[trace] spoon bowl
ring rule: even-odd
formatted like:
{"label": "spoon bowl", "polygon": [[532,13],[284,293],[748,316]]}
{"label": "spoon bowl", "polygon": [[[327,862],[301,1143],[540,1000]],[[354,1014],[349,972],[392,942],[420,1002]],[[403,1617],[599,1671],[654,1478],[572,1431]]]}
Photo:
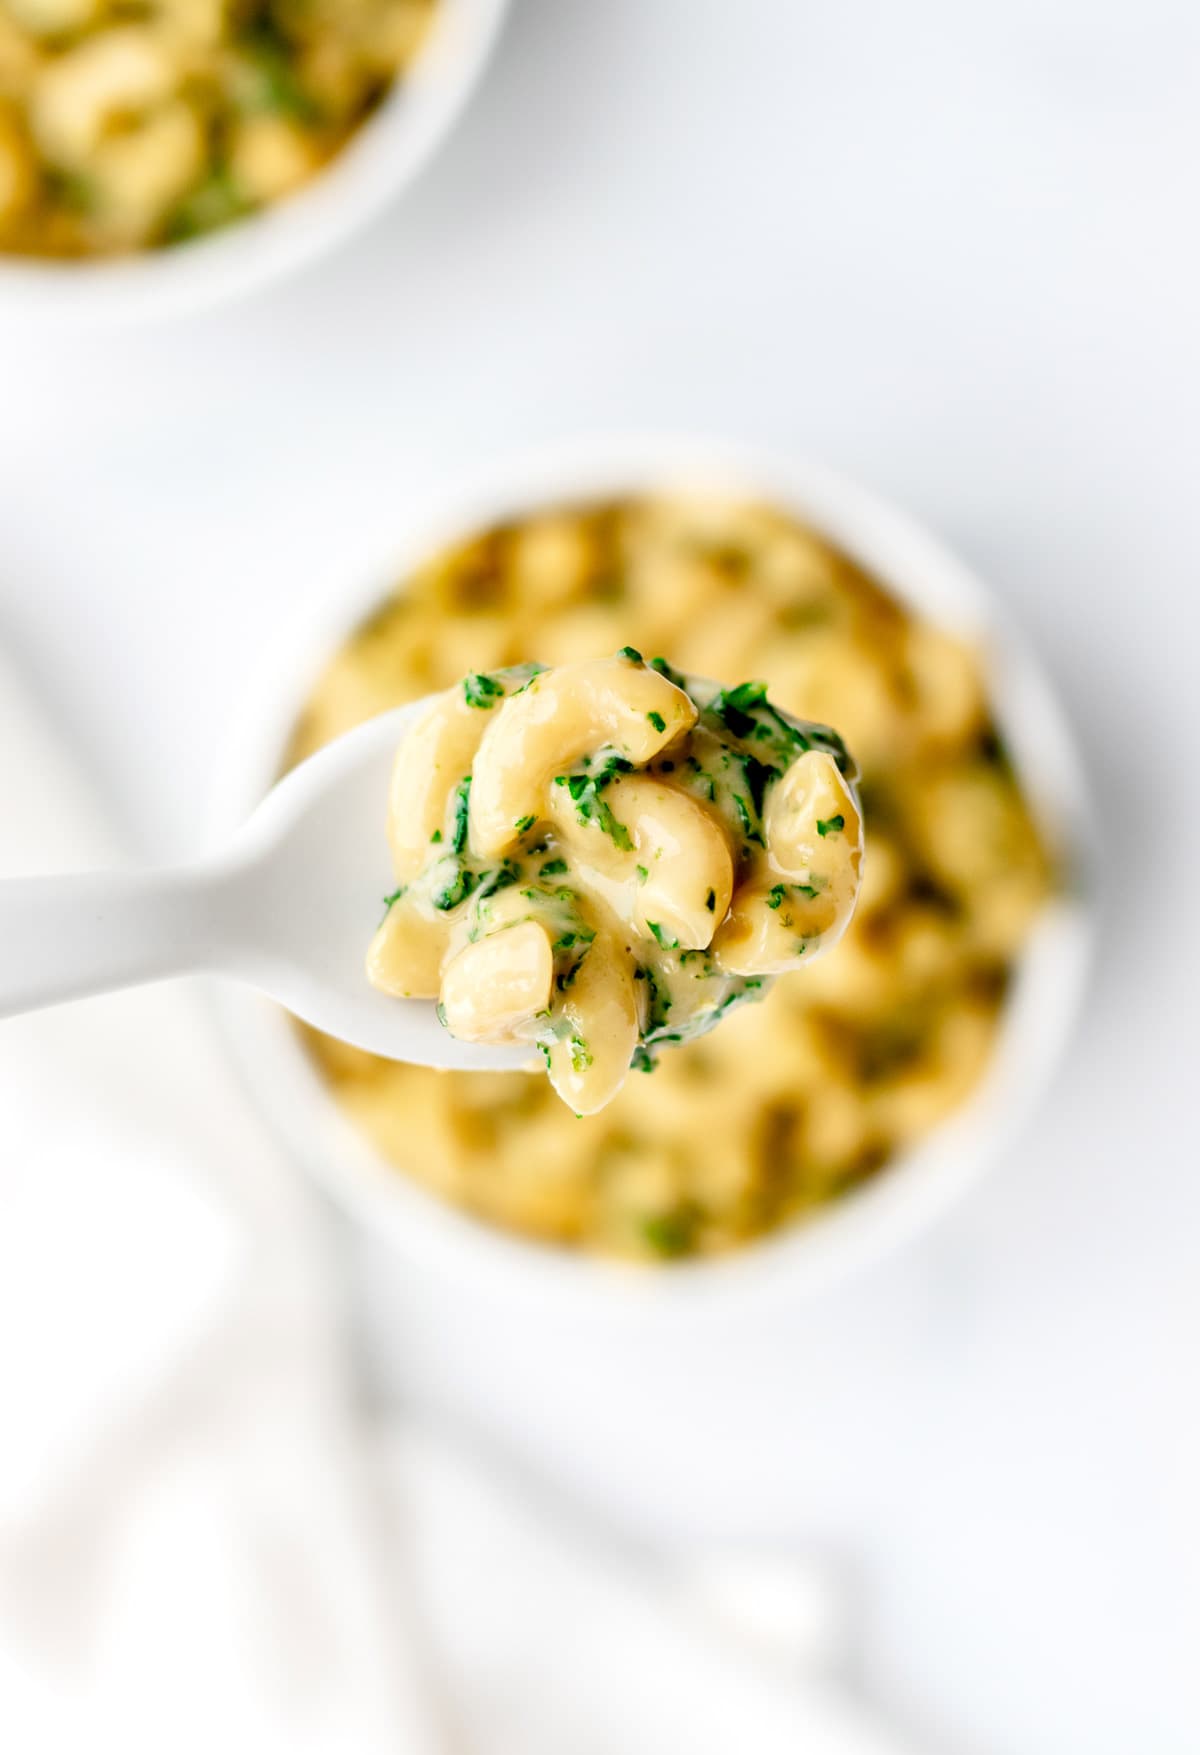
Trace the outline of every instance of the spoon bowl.
{"label": "spoon bowl", "polygon": [[443,1028],[432,1001],[397,999],[374,990],[365,973],[366,948],[392,885],[384,826],[390,775],[399,744],[425,702],[419,701],[380,715],[328,745],[281,779],[226,847],[191,866],[149,873],[98,873],[15,880],[0,884],[0,1018],[103,991],[191,972],[222,974],[256,988],[317,1029],[384,1058],[455,1070],[512,1070],[529,1064],[529,1050],[460,1042]]}

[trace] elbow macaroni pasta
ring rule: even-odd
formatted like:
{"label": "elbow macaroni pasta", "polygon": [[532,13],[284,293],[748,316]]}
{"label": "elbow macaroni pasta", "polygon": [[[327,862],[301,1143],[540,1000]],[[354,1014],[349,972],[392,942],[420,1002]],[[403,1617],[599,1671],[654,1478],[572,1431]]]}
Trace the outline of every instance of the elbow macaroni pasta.
{"label": "elbow macaroni pasta", "polygon": [[307,182],[372,112],[421,47],[437,0],[184,0],[0,0],[0,251],[47,257],[111,255],[184,241],[262,208]]}
{"label": "elbow macaroni pasta", "polygon": [[[306,1030],[303,1038],[343,1112],[401,1172],[483,1220],[550,1243],[656,1263],[728,1251],[812,1213],[873,1177],[965,1100],[987,1066],[1011,971],[1056,880],[1057,857],[1044,844],[991,720],[982,666],[972,647],[910,612],[845,556],[778,508],[731,499],[651,496],[544,508],[472,535],[404,579],[328,662],[293,733],[292,763],[375,713],[448,687],[467,670],[498,672],[532,651],[557,666],[630,642],[647,652],[666,651],[690,674],[765,677],[770,700],[842,731],[863,771],[859,790],[868,849],[856,911],[840,943],[795,981],[780,981],[762,1003],[737,1008],[715,1033],[671,1049],[651,1078],[632,1072],[614,1101],[586,1125],[576,1122],[545,1081],[516,1074],[444,1073],[383,1061]],[[512,886],[491,899],[497,920],[515,899]]]}
{"label": "elbow macaroni pasta", "polygon": [[632,1062],[648,1071],[656,1046],[690,1040],[838,940],[853,910],[862,858],[862,833],[850,759],[835,732],[779,713],[758,683],[729,690],[679,674],[627,646],[615,658],[472,674],[433,701],[397,755],[389,800],[389,836],[398,884],[366,959],[372,984],[395,996],[440,998],[440,1016],[450,1032],[473,1041],[537,1043],[554,1089],[579,1115],[595,1113],[615,1097]]}

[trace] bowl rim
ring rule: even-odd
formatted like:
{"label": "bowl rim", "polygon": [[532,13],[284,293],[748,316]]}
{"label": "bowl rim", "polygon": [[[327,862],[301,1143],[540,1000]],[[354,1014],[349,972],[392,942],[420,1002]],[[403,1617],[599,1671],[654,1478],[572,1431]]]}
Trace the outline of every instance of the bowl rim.
{"label": "bowl rim", "polygon": [[827,1208],[724,1256],[674,1264],[669,1273],[558,1247],[512,1233],[454,1207],[379,1155],[339,1110],[284,1012],[257,994],[231,986],[213,992],[220,1027],[255,1104],[310,1174],[369,1228],[406,1256],[467,1287],[489,1286],[506,1299],[568,1302],[575,1310],[702,1312],[754,1300],[824,1291],[865,1268],[927,1225],[1009,1148],[1043,1097],[1071,1034],[1087,982],[1095,930],[1087,877],[1097,853],[1095,818],[1082,760],[1062,708],[1039,663],[1004,610],[973,572],[905,512],[826,465],[753,446],[668,434],[570,440],[469,472],[408,520],[388,564],[327,595],[276,670],[273,684],[250,698],[225,747],[212,794],[212,825],[226,832],[245,818],[276,776],[297,714],[323,663],[408,571],[449,542],[538,508],[624,495],[712,492],[776,504],[846,550],[908,607],[979,642],[994,712],[1035,816],[1066,856],[1071,881],[1065,895],[1048,904],[1019,962],[988,1071],[968,1102],[879,1174]]}
{"label": "bowl rim", "polygon": [[52,324],[109,325],[171,318],[241,297],[274,280],[286,277],[331,251],[375,217],[396,194],[413,182],[452,131],[480,82],[497,42],[512,0],[439,0],[427,41],[377,109],[297,192],[205,237],[163,249],[119,257],[60,262],[0,254],[0,316]]}

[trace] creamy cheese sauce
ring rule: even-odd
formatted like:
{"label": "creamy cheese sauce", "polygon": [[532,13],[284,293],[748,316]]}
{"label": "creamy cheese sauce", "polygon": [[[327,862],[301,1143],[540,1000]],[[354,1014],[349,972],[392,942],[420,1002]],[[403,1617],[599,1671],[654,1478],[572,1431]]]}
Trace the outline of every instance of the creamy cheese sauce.
{"label": "creamy cheese sauce", "polygon": [[537,1043],[555,1090],[578,1114],[593,1113],[613,1099],[631,1065],[649,1072],[661,1047],[703,1036],[735,1008],[838,941],[853,911],[862,861],[862,825],[853,787],[854,765],[836,731],[780,712],[757,681],[726,689],[626,647],[614,657],[548,669],[527,666],[470,675],[434,702],[400,747],[391,790],[389,828],[397,885],[370,950],[367,970],[374,985],[402,997],[439,997],[440,1016],[452,1033],[474,1041]]}

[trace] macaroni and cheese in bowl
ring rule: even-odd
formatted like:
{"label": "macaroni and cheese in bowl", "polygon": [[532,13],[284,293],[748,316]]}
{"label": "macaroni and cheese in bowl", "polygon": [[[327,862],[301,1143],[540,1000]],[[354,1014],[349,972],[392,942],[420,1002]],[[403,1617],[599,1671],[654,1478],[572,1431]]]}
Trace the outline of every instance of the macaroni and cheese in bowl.
{"label": "macaroni and cheese in bowl", "polygon": [[860,491],[819,471],[698,460],[691,469],[672,458],[547,471],[535,490],[498,492],[414,550],[393,586],[289,699],[298,706],[282,761],[294,763],[365,717],[472,676],[495,676],[534,657],[551,666],[591,663],[615,651],[666,652],[685,675],[754,678],[787,715],[839,728],[858,763],[865,850],[858,908],[841,941],[807,971],[631,1076],[601,1113],[577,1119],[542,1078],[517,1074],[443,1074],[379,1061],[232,999],[242,1052],[268,1070],[265,1098],[304,1153],[394,1232],[535,1274],[548,1264],[617,1258],[653,1266],[773,1260],[803,1278],[897,1233],[993,1152],[1044,1079],[1069,1022],[1085,961],[1086,935],[1072,884],[1084,808],[1074,753],[1041,680],[971,580],[937,546]]}
{"label": "macaroni and cheese in bowl", "polygon": [[114,309],[193,298],[245,284],[308,254],[364,217],[419,166],[466,99],[493,39],[505,0],[0,0],[0,296],[8,301]]}

